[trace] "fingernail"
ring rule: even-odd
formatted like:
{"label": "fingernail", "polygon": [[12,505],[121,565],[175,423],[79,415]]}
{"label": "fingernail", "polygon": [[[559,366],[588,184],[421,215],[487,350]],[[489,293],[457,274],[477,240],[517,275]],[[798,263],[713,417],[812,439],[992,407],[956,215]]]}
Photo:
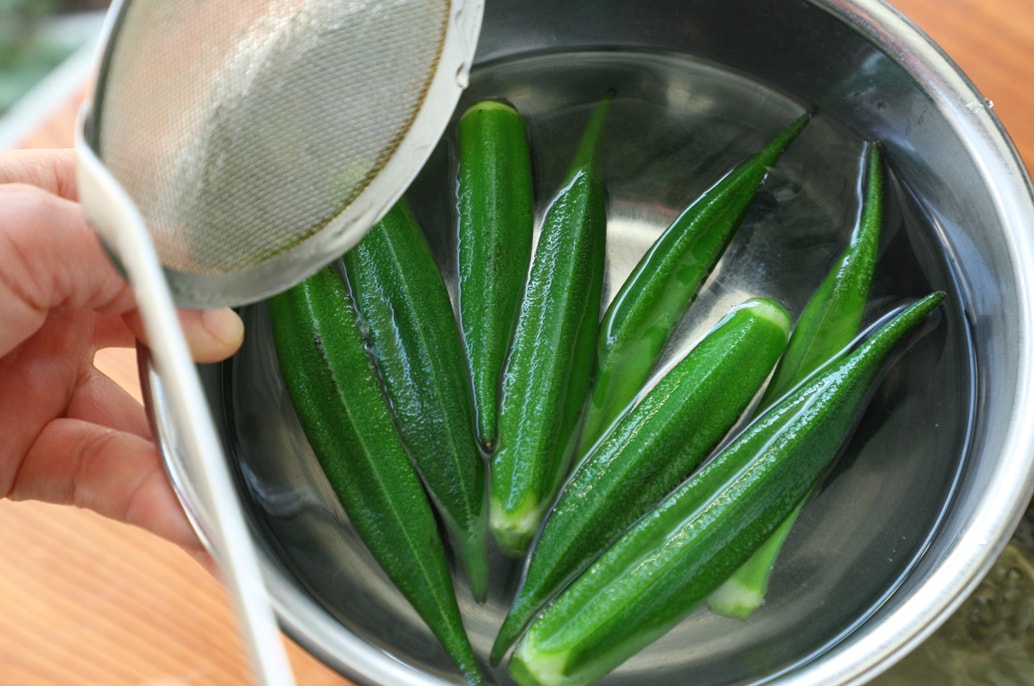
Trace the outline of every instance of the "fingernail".
{"label": "fingernail", "polygon": [[207,310],[202,313],[202,320],[204,327],[209,334],[220,342],[230,345],[239,344],[243,337],[244,331],[244,326],[242,321],[234,310],[227,308]]}

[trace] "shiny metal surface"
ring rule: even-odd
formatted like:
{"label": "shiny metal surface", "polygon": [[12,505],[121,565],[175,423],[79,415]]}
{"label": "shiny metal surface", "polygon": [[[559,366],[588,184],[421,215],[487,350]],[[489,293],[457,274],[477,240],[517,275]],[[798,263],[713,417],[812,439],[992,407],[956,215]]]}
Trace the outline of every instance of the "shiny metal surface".
{"label": "shiny metal surface", "polygon": [[[516,56],[587,51],[597,55],[616,50],[687,54],[750,76],[817,110],[863,140],[880,140],[893,171],[929,224],[925,239],[938,244],[956,281],[957,311],[947,320],[975,366],[972,379],[932,377],[913,366],[904,379],[936,402],[905,414],[889,432],[876,431],[867,453],[879,469],[863,476],[849,469],[816,507],[813,538],[801,544],[800,566],[766,616],[741,627],[697,616],[671,640],[607,679],[614,684],[683,684],[691,673],[699,683],[849,684],[868,681],[929,635],[962,602],[991,567],[1034,492],[1034,437],[1028,419],[1034,412],[1034,375],[1030,346],[1034,316],[1034,290],[1027,272],[1034,261],[1034,205],[1030,182],[987,103],[941,53],[894,11],[881,2],[750,2],[746,0],[627,3],[603,0],[591,6],[532,2],[488,3],[477,63],[501,63]],[[281,621],[308,649],[360,683],[449,683],[449,668],[412,614],[383,584],[375,564],[361,551],[308,459],[274,372],[244,391],[266,409],[251,415],[233,394],[241,368],[276,368],[268,345],[258,344],[231,368],[205,368],[202,375],[229,449],[241,462],[241,486],[251,504],[252,523],[264,540],[263,563]],[[466,605],[476,650],[486,652],[498,605]],[[812,579],[805,563],[836,561],[841,580],[826,580],[819,589],[793,582]],[[961,441],[941,443],[924,432],[939,418],[962,417],[969,425],[952,428]],[[170,452],[169,466],[189,505],[193,476]],[[262,310],[248,309],[251,335],[262,335]],[[336,589],[325,588],[319,570],[334,569]],[[860,501],[857,488],[868,475],[877,479]],[[159,417],[164,413],[160,387],[150,395]],[[845,530],[865,545],[842,545]],[[195,510],[200,528],[205,530],[206,513]],[[902,539],[900,550],[885,545]],[[942,462],[958,462],[954,472]]]}

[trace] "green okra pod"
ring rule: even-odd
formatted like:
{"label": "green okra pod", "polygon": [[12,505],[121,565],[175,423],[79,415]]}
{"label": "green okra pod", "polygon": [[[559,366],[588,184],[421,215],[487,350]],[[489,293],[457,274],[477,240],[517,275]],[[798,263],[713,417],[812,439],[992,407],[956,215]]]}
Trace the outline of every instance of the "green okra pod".
{"label": "green okra pod", "polygon": [[435,634],[467,680],[474,685],[484,683],[461,619],[446,556],[435,517],[397,426],[367,345],[364,329],[350,292],[338,270],[332,265],[268,301],[275,347],[283,378],[302,428],[328,480],[358,534],[394,584]]}
{"label": "green okra pod", "polygon": [[548,506],[552,503],[569,466],[574,431],[587,392],[600,313],[606,242],[606,201],[603,183],[596,161],[597,148],[612,95],[608,94],[593,112],[565,182],[546,213],[527,280],[501,386],[498,440],[491,464],[489,527],[501,550],[512,555],[524,554]]}
{"label": "green okra pod", "polygon": [[497,100],[484,100],[474,104],[465,111],[458,124],[457,211],[457,290],[458,312],[473,388],[479,438],[485,450],[492,451],[497,433],[498,390],[506,354],[512,335],[532,250],[534,217],[534,204],[529,146],[523,118],[511,104]]}
{"label": "green okra pod", "polygon": [[[864,188],[859,218],[848,244],[802,311],[794,327],[786,352],[777,367],[759,405],[759,411],[771,404],[852,341],[859,334],[877,261],[883,217],[883,184],[881,159],[878,146],[870,145],[865,156]],[[708,607],[720,614],[743,620],[760,607],[764,600],[774,563],[803,505],[803,501],[757,552],[708,598]]]}
{"label": "green okra pod", "polygon": [[508,668],[520,684],[576,686],[596,681],[672,628],[740,565],[808,493],[841,449],[881,368],[895,346],[943,300],[943,293],[936,292],[908,306],[852,349],[835,358],[760,415],[701,468],[634,525],[546,608],[521,637]]}
{"label": "green okra pod", "polygon": [[733,169],[678,216],[641,259],[607,308],[600,326],[593,384],[584,417],[579,453],[583,454],[614,420],[646,383],[671,333],[732,239],[769,169],[803,129],[810,117],[804,116],[797,120],[753,157]]}
{"label": "green okra pod", "polygon": [[883,178],[880,148],[876,145],[869,145],[865,154],[864,188],[858,220],[847,245],[804,308],[793,328],[790,341],[763,396],[760,407],[766,407],[837,353],[857,336],[860,330],[878,257],[883,217]]}
{"label": "green okra pod", "polygon": [[525,573],[491,653],[492,663],[497,663],[529,621],[553,597],[635,521],[685,478],[728,432],[760,390],[785,347],[791,319],[784,307],[767,298],[756,298],[732,309],[683,359],[673,366],[641,400],[615,423],[614,428],[592,448],[570,477],[533,545]]}
{"label": "green okra pod", "polygon": [[487,481],[485,460],[476,441],[473,406],[459,334],[447,289],[421,228],[404,199],[399,201],[343,259],[354,299],[366,329],[366,335],[403,438],[461,560],[474,598],[482,603],[487,591]]}

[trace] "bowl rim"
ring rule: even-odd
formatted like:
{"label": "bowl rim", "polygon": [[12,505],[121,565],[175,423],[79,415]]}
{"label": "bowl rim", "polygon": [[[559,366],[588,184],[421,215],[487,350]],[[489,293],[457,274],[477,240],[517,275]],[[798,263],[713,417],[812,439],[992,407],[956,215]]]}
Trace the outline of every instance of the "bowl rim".
{"label": "bowl rim", "polygon": [[[963,603],[990,570],[1027,509],[1034,491],[1034,431],[1012,423],[1002,440],[1003,455],[1021,459],[1000,459],[988,485],[998,496],[961,533],[924,584],[887,616],[876,619],[865,631],[835,645],[794,668],[765,681],[786,684],[860,684],[875,678],[928,638]],[[832,15],[860,34],[920,84],[938,108],[953,115],[948,120],[972,159],[981,161],[983,178],[1010,179],[1010,184],[987,184],[1003,226],[1016,228],[1004,233],[1015,264],[1034,264],[1034,236],[1022,228],[1034,226],[1034,190],[1029,173],[990,103],[955,63],[928,35],[883,0],[806,0],[809,4]],[[284,631],[310,653],[356,683],[432,686],[451,684],[455,681],[419,671],[351,633],[296,585],[262,545],[257,552],[271,603]],[[206,547],[213,551],[206,508],[176,451],[175,434],[166,420],[161,380],[145,349],[138,354],[143,393],[166,470],[191,523]],[[1016,267],[1018,329],[1024,342],[1034,336],[1034,277]],[[1013,417],[1034,416],[1034,364],[1029,355],[1020,360],[1013,402]]]}

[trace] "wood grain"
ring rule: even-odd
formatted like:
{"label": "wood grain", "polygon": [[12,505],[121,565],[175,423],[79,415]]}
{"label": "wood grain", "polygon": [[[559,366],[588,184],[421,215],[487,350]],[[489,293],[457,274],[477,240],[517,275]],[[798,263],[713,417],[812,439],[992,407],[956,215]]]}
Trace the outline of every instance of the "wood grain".
{"label": "wood grain", "polygon": [[[5,611],[0,612],[0,686],[128,686],[182,684],[232,686],[248,683],[248,672],[224,590],[217,581],[180,550],[141,531],[80,510],[40,504],[0,501],[0,597]],[[897,0],[893,4],[938,42],[990,101],[1029,168],[1034,162],[1034,37],[1034,3],[1029,0]],[[25,147],[70,146],[80,94],[74,95],[22,142]],[[288,640],[288,652],[300,685],[333,686],[349,684]],[[131,351],[99,352],[96,364],[139,397],[135,361]]]}

